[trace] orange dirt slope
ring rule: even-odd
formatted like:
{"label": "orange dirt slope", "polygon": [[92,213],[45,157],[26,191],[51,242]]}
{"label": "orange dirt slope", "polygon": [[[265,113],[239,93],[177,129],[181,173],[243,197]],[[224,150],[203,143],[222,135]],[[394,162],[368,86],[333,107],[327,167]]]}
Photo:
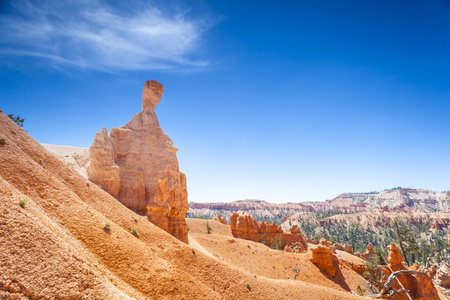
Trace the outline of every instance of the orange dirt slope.
{"label": "orange dirt slope", "polygon": [[[328,288],[298,281],[258,277],[197,251],[192,251],[191,246],[183,243],[128,209],[100,188],[85,179],[50,153],[2,113],[0,113],[0,138],[4,138],[7,142],[0,144],[0,253],[0,299],[201,299],[355,299],[359,297]],[[134,227],[138,229],[139,239],[129,232]],[[103,230],[103,225],[108,222],[112,225],[109,232]],[[20,200],[28,201],[24,209],[17,204]]]}
{"label": "orange dirt slope", "polygon": [[367,296],[370,292],[367,281],[359,274],[351,269],[352,264],[356,264],[363,265],[363,261],[359,258],[341,251],[337,251],[337,257],[340,259],[333,262],[337,271],[335,277],[329,276],[310,261],[312,254],[310,251],[300,254],[286,252],[272,249],[261,243],[235,238],[231,235],[230,226],[222,224],[213,220],[208,220],[208,224],[211,228],[211,234],[206,234],[206,220],[186,218],[189,230],[189,241],[191,246],[200,250],[219,260],[244,270],[258,277],[288,280],[294,280],[295,276],[293,269],[301,269],[296,280],[323,286],[342,291],[356,291],[358,285],[367,291]]}

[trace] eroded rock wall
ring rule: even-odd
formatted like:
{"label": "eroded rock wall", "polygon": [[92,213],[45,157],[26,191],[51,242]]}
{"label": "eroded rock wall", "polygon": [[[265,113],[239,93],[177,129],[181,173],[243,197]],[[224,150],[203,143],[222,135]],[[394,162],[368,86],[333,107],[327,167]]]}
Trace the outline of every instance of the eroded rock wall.
{"label": "eroded rock wall", "polygon": [[105,127],[100,133],[96,133],[93,143],[90,149],[91,162],[88,171],[89,179],[96,183],[130,209],[147,216],[150,221],[182,241],[187,243],[187,226],[185,220],[185,215],[188,209],[186,182],[186,176],[179,171],[179,165],[176,155],[177,149],[171,140],[162,130],[154,110],[156,106],[160,101],[164,90],[161,84],[152,80],[145,82],[142,97],[142,112],[135,114],[129,122],[124,126],[112,128],[109,135]]}
{"label": "eroded rock wall", "polygon": [[269,222],[262,222],[258,224],[248,213],[233,213],[230,218],[230,225],[233,236],[244,239],[251,240],[257,242],[261,242],[269,246],[275,243],[279,240],[281,248],[283,249],[287,246],[295,244],[297,248],[302,248],[303,250],[307,250],[307,244],[302,235],[299,228],[297,226],[293,226],[289,232],[284,232],[281,227],[281,226],[274,223],[270,224]]}

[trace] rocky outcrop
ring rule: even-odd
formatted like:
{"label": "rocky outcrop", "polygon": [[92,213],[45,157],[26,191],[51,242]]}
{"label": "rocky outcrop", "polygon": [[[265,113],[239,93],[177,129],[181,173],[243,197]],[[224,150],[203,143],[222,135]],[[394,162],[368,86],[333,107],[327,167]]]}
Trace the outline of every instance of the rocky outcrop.
{"label": "rocky outcrop", "polygon": [[226,225],[227,224],[225,219],[222,218],[221,215],[217,215],[217,221],[221,223]]}
{"label": "rocky outcrop", "polygon": [[233,213],[230,218],[230,225],[233,236],[244,239],[251,240],[257,242],[261,242],[269,246],[271,246],[279,240],[281,249],[283,249],[288,245],[296,243],[297,247],[303,247],[306,251],[307,247],[306,241],[304,240],[299,228],[296,226],[291,227],[291,232],[284,232],[281,227],[281,226],[274,223],[270,224],[269,222],[262,222],[258,224],[248,213]]}
{"label": "rocky outcrop", "polygon": [[91,161],[88,171],[89,179],[96,183],[126,206],[134,211],[147,216],[150,221],[182,241],[187,242],[187,227],[184,216],[188,209],[186,178],[184,174],[180,172],[176,155],[177,149],[171,140],[162,130],[154,110],[155,106],[159,103],[164,90],[161,84],[152,80],[145,82],[142,97],[142,112],[136,114],[124,127],[112,128],[109,135],[106,128],[96,134],[90,150]]}
{"label": "rocky outcrop", "polygon": [[[424,273],[417,273],[413,274],[401,274],[397,276],[398,281],[395,279],[393,286],[396,290],[401,290],[403,286],[405,289],[413,299],[431,299],[436,300],[440,299],[431,279]],[[388,276],[396,271],[408,270],[402,263],[403,259],[399,251],[399,247],[394,243],[388,246],[389,253],[388,258],[389,267],[384,267],[383,272]],[[406,299],[405,291],[398,294],[396,294],[393,299]],[[416,264],[409,268],[410,270],[421,271],[419,266]]]}
{"label": "rocky outcrop", "polygon": [[330,276],[335,276],[336,272],[336,269],[334,268],[333,261],[333,257],[336,257],[333,253],[333,249],[322,244],[317,244],[319,245],[313,246],[311,248],[312,255],[311,262],[314,263],[320,269]]}
{"label": "rocky outcrop", "polygon": [[333,244],[333,245],[325,240],[325,243],[321,243],[322,239],[321,239],[320,243],[327,246],[333,246],[333,248],[339,250],[347,252],[351,254],[353,254],[353,250],[351,246],[347,244],[342,244],[344,245],[337,243]]}
{"label": "rocky outcrop", "polygon": [[300,253],[304,253],[307,249],[306,245],[304,243],[300,242],[295,242],[289,245],[286,245],[284,249],[285,252]]}
{"label": "rocky outcrop", "polygon": [[319,240],[319,244],[324,245],[322,246],[330,247],[332,244],[325,239],[326,238],[322,238]]}
{"label": "rocky outcrop", "polygon": [[366,251],[360,256],[366,260],[367,260],[371,259],[374,254],[374,248],[372,244],[370,242],[367,246]]}
{"label": "rocky outcrop", "polygon": [[400,265],[403,261],[403,257],[401,255],[399,251],[399,247],[395,243],[391,243],[388,247],[389,252],[388,253],[388,262],[391,267],[394,266]]}
{"label": "rocky outcrop", "polygon": [[334,249],[338,250],[345,251],[345,249],[344,245],[343,245],[339,243],[334,243],[336,244],[333,244]]}
{"label": "rocky outcrop", "polygon": [[435,277],[435,281],[440,285],[446,288],[450,288],[450,267],[447,263],[443,261],[437,271]]}

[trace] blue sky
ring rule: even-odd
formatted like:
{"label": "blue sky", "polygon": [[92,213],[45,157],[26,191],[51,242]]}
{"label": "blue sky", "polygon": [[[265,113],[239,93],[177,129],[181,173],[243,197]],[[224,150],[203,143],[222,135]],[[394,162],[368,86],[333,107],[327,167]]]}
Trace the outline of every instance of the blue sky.
{"label": "blue sky", "polygon": [[0,8],[0,108],[6,113],[18,114],[25,119],[25,130],[39,142],[84,147],[89,147],[96,131],[126,124],[141,108],[141,92],[145,80],[154,79],[165,85],[165,95],[156,110],[162,127],[179,149],[180,168],[188,177],[189,202],[226,202],[242,199],[259,199],[276,202],[323,201],[344,192],[365,192],[400,186],[450,191],[450,1],[126,1],[31,1],[1,1]]}

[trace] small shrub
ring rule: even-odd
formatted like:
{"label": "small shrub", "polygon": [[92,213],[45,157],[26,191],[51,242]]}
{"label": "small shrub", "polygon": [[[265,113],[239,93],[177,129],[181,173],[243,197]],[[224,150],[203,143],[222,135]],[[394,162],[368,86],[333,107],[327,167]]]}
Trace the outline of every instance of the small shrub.
{"label": "small shrub", "polygon": [[5,144],[6,143],[6,139],[2,137],[0,139],[0,144]]}
{"label": "small shrub", "polygon": [[249,290],[251,290],[250,284],[248,283],[246,283],[246,288]]}
{"label": "small shrub", "polygon": [[298,268],[292,268],[292,270],[295,274],[294,280],[296,280],[296,279],[299,274],[301,270]]}
{"label": "small shrub", "polygon": [[108,222],[103,225],[103,229],[107,232],[109,232],[111,229],[111,224]]}
{"label": "small shrub", "polygon": [[209,225],[209,224],[207,220],[206,226],[207,230],[207,234],[211,234],[212,230],[212,229]]}
{"label": "small shrub", "polygon": [[139,237],[139,233],[137,228],[135,227],[134,226],[131,230],[131,232],[134,236]]}
{"label": "small shrub", "polygon": [[26,198],[22,198],[24,199],[20,199],[18,203],[20,207],[21,206],[22,208],[26,208],[25,207],[27,203],[28,202]]}
{"label": "small shrub", "polygon": [[66,183],[64,179],[60,179],[61,183],[65,184]]}
{"label": "small shrub", "polygon": [[193,248],[191,248],[193,254],[196,255],[195,249]]}
{"label": "small shrub", "polygon": [[363,295],[366,291],[366,290],[361,288],[360,285],[358,285],[356,291],[356,292],[359,296],[363,296]]}
{"label": "small shrub", "polygon": [[100,188],[101,188],[101,185],[100,184],[96,185]]}
{"label": "small shrub", "polygon": [[281,250],[282,246],[281,235],[278,234],[275,239],[272,239],[271,242],[271,248],[277,250]]}
{"label": "small shrub", "polygon": [[134,220],[137,224],[138,220],[137,217],[133,217]]}
{"label": "small shrub", "polygon": [[19,117],[21,116],[19,115],[16,116],[12,114],[8,114],[8,117],[16,123],[19,127],[23,127],[23,124],[25,119]]}
{"label": "small shrub", "polygon": [[39,163],[43,163],[44,161],[41,157],[39,160]]}
{"label": "small shrub", "polygon": [[88,181],[86,184],[87,187],[90,187],[90,183]]}

